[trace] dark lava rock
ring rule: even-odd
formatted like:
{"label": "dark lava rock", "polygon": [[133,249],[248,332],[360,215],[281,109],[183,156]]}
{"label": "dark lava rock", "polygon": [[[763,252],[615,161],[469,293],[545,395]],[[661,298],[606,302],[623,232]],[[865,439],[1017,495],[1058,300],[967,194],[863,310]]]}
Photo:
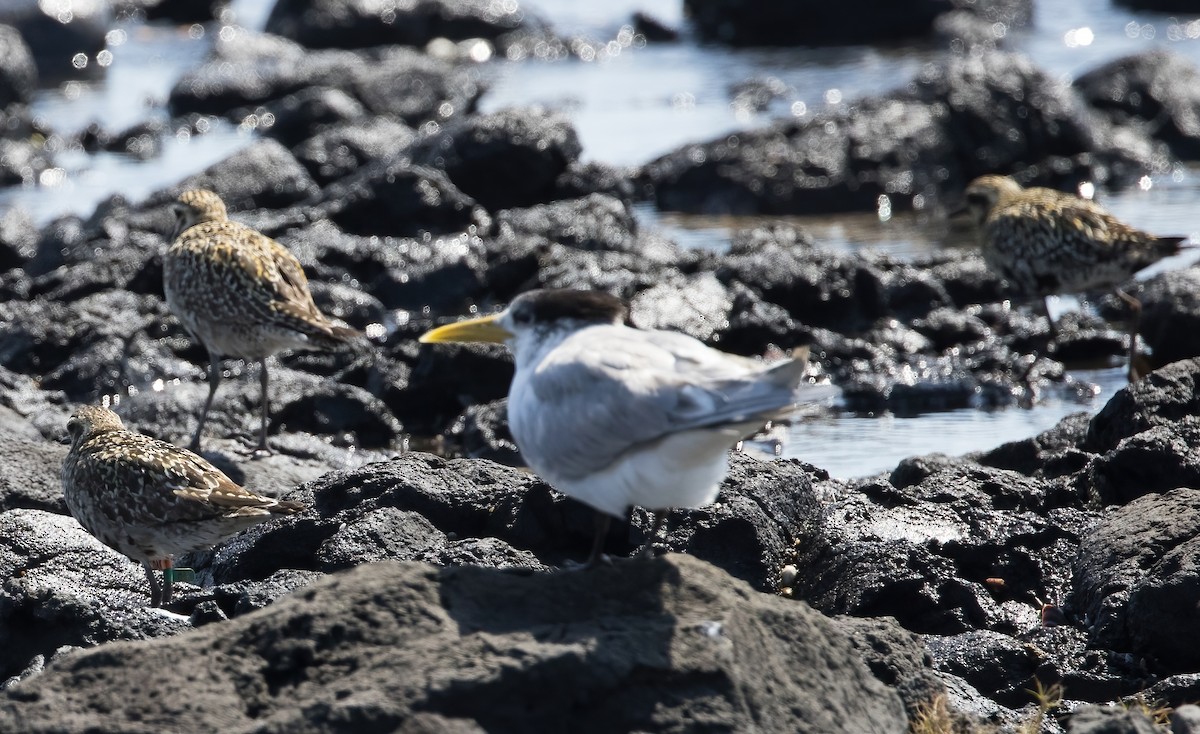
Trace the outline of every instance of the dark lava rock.
{"label": "dark lava rock", "polygon": [[1151,718],[1141,711],[1119,707],[1086,706],[1072,712],[1066,723],[1066,734],[1156,734],[1162,731]]}
{"label": "dark lava rock", "polygon": [[367,118],[331,125],[309,138],[293,150],[296,157],[307,169],[317,182],[323,185],[348,175],[371,161],[392,158],[408,147],[417,135],[412,128],[393,118],[380,116],[372,116]]}
{"label": "dark lava rock", "polygon": [[507,398],[468,407],[447,433],[447,437],[462,455],[470,458],[485,459],[509,466],[519,467],[525,464],[512,436],[507,421]]}
{"label": "dark lava rock", "polygon": [[[692,729],[700,719],[721,730],[804,728],[832,732],[903,731],[907,725],[900,699],[871,676],[845,638],[829,621],[801,605],[753,593],[712,567],[685,556],[584,574],[566,573],[524,576],[487,569],[437,569],[415,564],[378,564],[323,580],[254,615],[206,627],[178,639],[76,654],[6,692],[0,702],[0,726],[30,732],[172,726],[183,716],[197,732],[245,728],[268,719],[283,729],[310,728],[323,731],[368,726],[426,731],[548,731],[583,725],[587,731]],[[188,696],[164,699],[116,694],[111,685],[127,690],[187,689]]]}
{"label": "dark lava rock", "polygon": [[1092,421],[1082,449],[1094,453],[1105,453],[1118,447],[1122,440],[1156,427],[1171,427],[1183,419],[1200,414],[1200,394],[1197,390],[1197,381],[1200,376],[1200,360],[1190,359],[1174,363],[1153,372],[1142,379],[1117,392]]}
{"label": "dark lava rock", "polygon": [[1018,707],[1029,700],[1028,689],[1033,687],[1041,662],[1038,650],[1007,635],[985,630],[976,630],[950,636],[925,636],[925,642],[936,668],[962,678],[979,690],[988,691],[990,697],[1003,705]]}
{"label": "dark lava rock", "polygon": [[268,138],[255,141],[245,148],[198,174],[188,177],[165,193],[152,200],[174,199],[181,191],[194,188],[208,188],[221,196],[230,212],[261,208],[282,208],[314,196],[319,190],[312,178],[287,149],[276,140]]}
{"label": "dark lava rock", "polygon": [[5,580],[0,591],[0,679],[20,673],[37,654],[49,659],[62,645],[91,646],[115,640],[141,639],[172,634],[188,628],[186,620],[176,619],[148,607],[149,589],[141,566],[105,546],[83,530],[72,518],[30,509],[16,509],[0,513],[0,577]]}
{"label": "dark lava rock", "polygon": [[997,52],[951,58],[929,66],[905,88],[885,96],[862,99],[842,111],[820,114],[807,120],[779,122],[765,128],[732,133],[706,143],[689,145],[646,164],[642,172],[660,209],[709,214],[800,214],[877,209],[884,200],[893,210],[930,205],[946,196],[956,199],[970,179],[987,172],[1030,169],[1045,181],[1066,184],[1085,170],[1104,180],[1128,180],[1153,166],[1150,146],[1114,141],[1103,126],[1090,121],[1072,91],[1039,70],[1025,57]]}
{"label": "dark lava rock", "polygon": [[488,403],[506,397],[513,374],[512,355],[505,346],[491,344],[446,344],[421,346],[406,389],[397,396],[392,408],[409,429],[423,435],[434,435],[447,428],[467,406]]}
{"label": "dark lava rock", "polygon": [[0,137],[0,186],[23,185],[35,185],[39,174],[50,166],[50,161],[41,148],[26,140],[16,140]]}
{"label": "dark lava rock", "polygon": [[150,0],[144,3],[143,11],[147,21],[156,21],[163,20],[178,24],[186,24],[205,23],[215,20],[217,8],[226,5],[222,0]]}
{"label": "dark lava rock", "polygon": [[[685,0],[684,6],[699,34],[703,39],[738,46],[798,46],[864,44],[910,38],[929,34],[938,16],[956,9],[966,10],[982,16],[991,22],[1001,22],[1007,25],[1027,25],[1032,17],[1032,0],[920,0],[898,3],[887,0],[858,0],[848,5],[837,5],[817,1],[777,3],[766,0]],[[847,13],[852,13],[855,22],[847,22]]]}
{"label": "dark lava rock", "polygon": [[1141,656],[1149,671],[1170,673],[1195,671],[1200,664],[1200,645],[1189,631],[1194,625],[1197,591],[1200,587],[1200,541],[1194,531],[1200,521],[1200,490],[1182,488],[1159,494],[1146,495],[1114,510],[1084,537],[1075,563],[1074,606],[1085,612],[1093,645]]}
{"label": "dark lava rock", "polygon": [[1193,13],[1197,10],[1195,0],[1114,0],[1114,4],[1134,9],[1156,12]]}
{"label": "dark lava rock", "polygon": [[483,294],[487,267],[484,249],[478,237],[463,235],[416,239],[401,237],[348,235],[326,219],[307,227],[281,235],[281,241],[294,252],[310,273],[310,280],[332,282],[350,276],[358,292],[372,294],[386,308],[421,312],[424,308],[439,313],[460,313]]}
{"label": "dark lava rock", "polygon": [[360,48],[395,44],[422,47],[438,37],[456,41],[476,38],[493,39],[521,28],[526,21],[527,11],[521,12],[517,6],[480,0],[424,0],[407,4],[380,3],[369,0],[277,0],[266,22],[265,31],[291,39],[311,48]]}
{"label": "dark lava rock", "polygon": [[[1057,500],[1043,481],[962,461],[946,459],[930,466],[902,462],[890,479],[864,480],[827,505],[818,542],[798,549],[798,576],[793,593],[828,613],[847,613],[859,616],[894,616],[908,629],[922,633],[952,635],[982,629],[1009,634],[1038,625],[1038,617],[1030,599],[1057,596],[1069,583],[1069,567],[1088,517],[1071,508],[1050,509]],[[988,579],[1003,579],[1002,589],[994,590]]]}
{"label": "dark lava rock", "polygon": [[1182,270],[1166,271],[1138,283],[1131,293],[1143,303],[1143,313],[1139,325],[1139,333],[1151,351],[1150,358],[1155,368],[1180,360],[1200,356],[1200,268],[1190,267]]}
{"label": "dark lava rock", "polygon": [[337,88],[349,94],[373,114],[394,116],[413,126],[430,120],[443,121],[454,115],[471,111],[482,90],[472,69],[454,65],[408,48],[393,47],[361,52],[337,51],[312,51],[279,37],[239,31],[231,39],[218,42],[210,59],[183,76],[170,93],[169,107],[176,116],[190,113],[227,114],[238,108],[252,108],[314,86]]}
{"label": "dark lava rock", "polygon": [[[78,75],[87,65],[95,63],[96,54],[105,48],[105,35],[110,18],[110,9],[106,0],[73,0],[67,4],[43,2],[35,0],[11,0],[0,5],[0,24],[11,26],[18,31],[31,52],[39,75],[44,81]],[[84,56],[84,66],[75,65],[73,58],[80,54]]]}
{"label": "dark lava rock", "polygon": [[[0,450],[0,512],[21,508],[33,509],[62,514],[68,514],[63,498],[60,470],[62,460],[67,452],[67,446],[45,441],[39,437],[20,438],[14,433],[7,433],[10,429],[9,421],[5,421],[6,439]],[[65,436],[65,422],[62,430]]]}
{"label": "dark lava rock", "polygon": [[972,457],[982,464],[998,468],[1014,470],[1026,475],[1050,478],[1073,474],[1083,469],[1093,455],[1079,448],[1085,439],[1093,416],[1083,411],[1065,417],[1054,427],[1031,438],[1006,443]]}
{"label": "dark lava rock", "polygon": [[[216,551],[203,576],[217,584],[264,577],[284,567],[328,571],[367,551],[362,538],[383,537],[369,559],[416,560],[508,567],[543,568],[586,556],[594,532],[594,511],[561,495],[529,473],[480,460],[445,460],[426,454],[413,453],[351,471],[331,473],[289,495],[310,505],[314,510],[267,526],[253,528]],[[717,502],[704,508],[671,513],[665,547],[708,561],[765,592],[778,588],[779,570],[794,554],[796,545],[812,541],[818,510],[805,467],[792,461],[763,462],[736,455]],[[631,525],[617,522],[607,538],[607,551],[619,557],[628,555],[645,542],[651,520],[638,511]],[[426,540],[409,542],[384,528],[387,524],[378,513],[386,509]]]}
{"label": "dark lava rock", "polygon": [[7,25],[0,25],[0,110],[16,103],[29,103],[37,83],[37,71],[30,50],[17,30]]}
{"label": "dark lava rock", "polygon": [[38,231],[27,211],[19,207],[13,207],[8,209],[0,219],[0,271],[23,265],[35,252],[39,236]]}
{"label": "dark lava rock", "polygon": [[675,42],[679,40],[679,31],[668,26],[656,18],[643,11],[636,11],[631,18],[634,32],[644,37],[648,42],[657,43]]}
{"label": "dark lava rock", "polygon": [[1166,50],[1161,49],[1120,58],[1105,64],[1079,77],[1073,84],[1087,103],[1109,117],[1113,123],[1120,125],[1136,125],[1155,139],[1166,143],[1175,157],[1187,160],[1200,159],[1200,70],[1186,58]]}
{"label": "dark lava rock", "polygon": [[574,128],[564,116],[538,108],[505,109],[493,114],[468,116],[448,125],[441,131],[418,141],[411,152],[414,162],[442,169],[458,188],[489,210],[529,206],[547,201],[554,197],[557,181],[580,156],[581,146]]}
{"label": "dark lava rock", "polygon": [[[259,122],[257,129],[266,135],[281,141],[285,146],[292,147],[308,139],[324,127],[353,121],[365,115],[365,109],[358,101],[340,89],[323,87],[310,87],[272,102],[247,114],[255,115]],[[272,122],[268,125],[264,121],[268,119]]]}
{"label": "dark lava rock", "polygon": [[486,212],[470,197],[457,188],[444,172],[433,168],[415,165],[402,157],[393,160],[376,162],[328,186],[321,196],[317,211],[350,234],[405,237],[465,232],[488,231],[492,223]]}

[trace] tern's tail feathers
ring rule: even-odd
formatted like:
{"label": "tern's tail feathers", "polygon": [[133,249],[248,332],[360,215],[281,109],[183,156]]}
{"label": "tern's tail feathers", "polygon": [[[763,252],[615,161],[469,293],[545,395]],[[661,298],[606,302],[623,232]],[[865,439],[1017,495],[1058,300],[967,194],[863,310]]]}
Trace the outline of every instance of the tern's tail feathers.
{"label": "tern's tail feathers", "polygon": [[804,381],[807,351],[774,365],[752,377],[717,381],[704,386],[691,386],[684,389],[682,398],[673,417],[677,429],[682,429],[730,424],[765,422],[787,415],[804,406],[833,399],[841,393],[839,389],[829,384],[813,384]]}

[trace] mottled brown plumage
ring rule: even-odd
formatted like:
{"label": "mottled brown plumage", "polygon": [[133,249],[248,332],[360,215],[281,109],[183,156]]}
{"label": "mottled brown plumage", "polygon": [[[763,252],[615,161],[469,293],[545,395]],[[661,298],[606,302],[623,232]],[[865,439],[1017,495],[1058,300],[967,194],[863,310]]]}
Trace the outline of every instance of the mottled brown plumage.
{"label": "mottled brown plumage", "polygon": [[1042,187],[1024,188],[1009,176],[988,175],[975,179],[966,190],[966,200],[979,228],[981,251],[990,267],[1019,289],[1033,297],[1114,288],[1142,269],[1168,256],[1178,254],[1183,237],[1159,237],[1125,224],[1091,201],[1066,193]]}
{"label": "mottled brown plumage", "polygon": [[1051,295],[1113,289],[1134,309],[1128,333],[1131,377],[1137,360],[1136,333],[1141,303],[1118,288],[1140,270],[1179,252],[1185,237],[1160,237],[1125,224],[1093,202],[1074,195],[1042,187],[1024,188],[1009,176],[986,175],[972,181],[965,191],[966,204],[977,224],[982,254],[989,267],[1025,294],[1044,298]]}
{"label": "mottled brown plumage", "polygon": [[216,194],[205,190],[189,190],[180,195],[175,205],[178,235],[164,258],[164,291],[170,308],[187,330],[207,348],[210,358],[209,393],[189,448],[199,451],[201,433],[221,376],[220,359],[225,356],[261,361],[262,400],[259,451],[267,451],[268,388],[267,358],[280,351],[297,348],[325,350],[341,349],[362,336],[358,331],[333,324],[314,304],[301,264],[284,246],[249,227],[228,218],[224,204]]}
{"label": "mottled brown plumage", "polygon": [[67,423],[72,445],[61,467],[65,501],[75,519],[100,541],[145,566],[154,606],[170,601],[170,584],[163,591],[153,571],[157,568],[170,568],[174,555],[207,549],[248,527],[277,514],[292,514],[303,509],[301,504],[262,496],[243,489],[201,456],[159,440],[126,430],[120,418],[108,408],[89,406],[78,409]]}

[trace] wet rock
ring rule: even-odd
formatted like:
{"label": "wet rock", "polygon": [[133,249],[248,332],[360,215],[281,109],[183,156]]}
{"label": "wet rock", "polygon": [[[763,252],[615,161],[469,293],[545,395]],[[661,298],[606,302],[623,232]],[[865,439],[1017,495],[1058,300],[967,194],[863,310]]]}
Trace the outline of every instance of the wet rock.
{"label": "wet rock", "polygon": [[162,121],[155,120],[138,123],[131,127],[113,134],[104,148],[109,151],[127,154],[138,160],[148,160],[158,156],[161,151],[165,125]]}
{"label": "wet rock", "polygon": [[1039,70],[1025,57],[998,52],[956,57],[928,67],[908,86],[884,96],[859,100],[842,111],[820,114],[808,120],[779,122],[764,128],[730,134],[706,143],[688,145],[644,165],[642,175],[660,209],[709,214],[804,214],[859,210],[873,211],[884,205],[893,210],[925,206],[949,196],[955,202],[968,182],[983,173],[1029,169],[1045,181],[1067,186],[1086,171],[1105,182],[1129,181],[1154,167],[1152,146],[1113,140],[1106,127],[1090,120],[1070,90]]}
{"label": "wet rock", "polygon": [[143,11],[147,21],[157,21],[162,20],[177,24],[185,24],[206,23],[217,19],[217,8],[223,6],[218,0],[150,0],[144,3]]}
{"label": "wet rock", "polygon": [[511,353],[502,345],[480,344],[446,344],[422,346],[415,361],[407,388],[398,396],[392,408],[409,429],[421,435],[432,435],[442,432],[467,406],[484,404],[506,397],[513,374]]}
{"label": "wet rock", "polygon": [[369,52],[311,51],[279,37],[240,31],[217,43],[212,58],[183,76],[170,93],[169,106],[175,116],[191,113],[226,114],[238,108],[252,108],[314,86],[337,88],[352,96],[373,114],[394,116],[413,126],[429,120],[443,121],[453,115],[471,111],[481,91],[478,81],[467,67],[456,66],[410,49],[392,47]]}
{"label": "wet rock", "polygon": [[50,167],[51,163],[41,149],[26,140],[16,140],[0,137],[0,186],[25,185],[34,185],[40,173]]}
{"label": "wet rock", "polygon": [[[0,706],[0,726],[19,721],[28,732],[49,731],[65,718],[87,712],[91,725],[114,728],[130,725],[168,726],[178,718],[144,696],[116,696],[98,670],[123,670],[121,688],[163,685],[176,669],[189,675],[187,716],[199,730],[248,725],[267,716],[284,728],[334,726],[334,722],[384,722],[392,728],[405,721],[435,730],[465,719],[490,730],[531,727],[541,730],[562,728],[585,712],[586,720],[605,730],[689,726],[699,717],[730,731],[755,725],[782,731],[802,720],[823,731],[899,731],[907,726],[900,700],[871,676],[834,625],[801,605],[754,594],[709,566],[687,557],[672,557],[627,568],[598,570],[595,574],[514,575],[487,569],[436,569],[414,564],[380,564],[320,581],[251,618],[202,628],[187,639],[78,654],[7,693]],[[754,665],[742,665],[725,652],[733,638],[756,651]],[[234,686],[232,682],[266,675],[261,687]],[[479,664],[465,670],[459,662],[465,653]],[[173,664],[183,654],[191,661],[184,670]],[[360,660],[352,672],[338,661]],[[642,702],[653,701],[653,719]],[[96,701],[109,701],[101,714]],[[816,662],[798,667],[797,658]]]}
{"label": "wet rock", "polygon": [[1193,590],[1200,584],[1200,543],[1193,532],[1200,519],[1200,490],[1180,488],[1163,493],[1143,496],[1113,511],[1085,536],[1075,563],[1073,604],[1087,616],[1092,644],[1137,655],[1151,671],[1172,673],[1194,671],[1200,662],[1200,647],[1187,632],[1195,607]]}
{"label": "wet rock", "polygon": [[316,195],[320,190],[309,174],[280,142],[270,138],[258,140],[224,160],[186,179],[163,194],[154,197],[154,201],[172,200],[184,190],[195,188],[207,188],[220,195],[231,213],[249,209],[286,207]]}
{"label": "wet rock", "polygon": [[1190,359],[1171,364],[1118,391],[1092,421],[1082,448],[1086,451],[1101,454],[1116,449],[1122,440],[1158,426],[1170,426],[1187,417],[1200,414],[1200,396],[1196,389],[1197,378],[1200,373],[1200,361]]}
{"label": "wet rock", "polygon": [[1200,451],[1193,447],[1200,446],[1200,417],[1189,416],[1166,426],[1155,426],[1124,439],[1112,450],[1094,459],[1087,467],[1085,485],[1092,501],[1102,504],[1124,504],[1142,495],[1169,490],[1179,486],[1196,486],[1200,480]]}
{"label": "wet rock", "polygon": [[711,341],[715,334],[724,330],[729,326],[728,316],[733,303],[728,289],[711,273],[692,275],[682,282],[661,284],[640,292],[633,300],[630,307],[630,319],[634,326],[643,329],[662,329],[684,333],[702,341]]}
{"label": "wet rock", "polygon": [[[847,613],[859,616],[894,616],[908,629],[922,633],[950,635],[983,629],[1009,634],[1040,624],[1031,597],[1045,599],[1067,588],[1069,567],[1088,517],[1077,509],[1048,509],[1053,499],[1043,481],[956,460],[918,472],[902,463],[890,480],[880,479],[862,481],[827,506],[820,536],[815,543],[800,549],[797,564],[800,571],[793,593],[828,613]],[[987,579],[1003,579],[1002,587],[994,588]]]}
{"label": "wet rock", "polygon": [[701,38],[736,46],[774,46],[862,44],[905,39],[929,34],[939,15],[957,9],[976,13],[992,22],[1001,22],[1007,25],[1027,25],[1032,17],[1032,2],[1028,0],[1000,0],[976,3],[972,0],[926,0],[897,4],[882,0],[863,0],[853,5],[856,23],[845,23],[845,8],[817,2],[805,2],[782,5],[769,2],[735,2],[731,0],[685,0],[685,8]]}
{"label": "wet rock", "polygon": [[593,251],[635,252],[655,262],[664,263],[673,262],[682,256],[679,248],[669,241],[649,238],[639,238],[637,223],[630,208],[621,200],[602,194],[593,194],[582,198],[558,201],[522,209],[512,209],[498,212],[496,216],[497,228],[500,237],[538,238],[565,245],[573,249]]}
{"label": "wet rock", "polygon": [[1085,440],[1092,416],[1084,411],[1065,417],[1054,427],[1031,438],[1006,443],[972,457],[982,464],[998,468],[1014,470],[1026,475],[1047,478],[1071,475],[1082,470],[1093,455],[1079,448]]}
{"label": "wet rock", "polygon": [[469,406],[447,433],[447,437],[462,455],[470,458],[485,459],[509,466],[519,467],[525,465],[507,423],[507,398],[479,405]]}
{"label": "wet rock", "polygon": [[[324,127],[350,122],[365,116],[365,109],[358,101],[340,89],[323,87],[310,87],[267,104],[263,107],[244,113],[243,118],[247,115],[255,115],[258,121],[257,128],[266,135],[282,142],[285,146],[292,147],[310,138]],[[269,118],[271,123],[265,124]]]}
{"label": "wet rock", "polygon": [[38,231],[27,211],[19,207],[13,207],[8,209],[0,219],[0,271],[24,265],[25,261],[34,255],[38,240]]}
{"label": "wet rock", "polygon": [[37,83],[37,70],[30,50],[16,29],[6,25],[0,25],[0,108],[7,108],[16,103],[29,103]]}
{"label": "wet rock", "polygon": [[656,18],[643,11],[636,11],[631,18],[634,32],[644,37],[649,42],[658,43],[674,42],[679,40],[679,31],[668,26]]}
{"label": "wet rock", "polygon": [[528,11],[521,12],[514,6],[469,0],[432,0],[404,5],[383,5],[365,0],[278,0],[266,22],[266,31],[291,39],[311,48],[361,48],[394,44],[421,47],[440,37],[455,41],[477,38],[493,39],[520,28],[527,22]]}
{"label": "wet rock", "polygon": [[1185,269],[1163,272],[1137,284],[1130,292],[1143,303],[1143,311],[1139,326],[1139,333],[1151,351],[1150,360],[1155,367],[1190,358],[1200,356],[1200,339],[1195,338],[1200,324],[1200,268],[1190,267]]}
{"label": "wet rock", "polygon": [[574,128],[564,116],[538,108],[505,109],[491,114],[465,117],[416,143],[412,151],[414,162],[442,169],[456,186],[490,211],[538,204],[554,198],[556,182],[579,157],[581,146]]}
{"label": "wet rock", "polygon": [[[110,18],[110,9],[106,0],[74,0],[67,6],[30,0],[17,0],[0,5],[0,23],[15,28],[29,48],[39,76],[45,81],[78,75],[90,65],[94,66],[97,53],[105,48],[105,35]],[[75,61],[81,55],[82,61]]]}
{"label": "wet rock", "polygon": [[757,355],[770,345],[786,350],[809,344],[812,339],[812,333],[796,324],[786,310],[775,304],[766,302],[747,286],[735,281],[728,286],[731,300],[725,326],[713,335],[721,350],[742,355]]}
{"label": "wet rock", "polygon": [[935,17],[933,24],[933,35],[953,53],[959,54],[970,53],[978,49],[992,50],[1001,47],[1009,29],[1006,25],[996,23],[967,10],[954,10]]}
{"label": "wet rock", "polygon": [[1040,667],[1040,661],[1036,648],[1022,643],[1007,635],[979,629],[952,636],[925,636],[925,643],[937,668],[962,678],[978,689],[989,692],[989,697],[1005,706],[1018,707],[1028,701],[1027,689],[1032,687]]}
{"label": "wet rock", "polygon": [[302,378],[298,372],[293,379],[275,388],[272,399],[271,431],[286,433],[302,432],[320,436],[328,436],[339,444],[370,449],[389,449],[399,447],[404,430],[386,405],[378,398],[358,387],[317,378]]}
{"label": "wet rock", "polygon": [[849,331],[864,327],[884,314],[882,287],[877,275],[860,266],[861,260],[839,256],[817,248],[809,233],[788,227],[776,227],[741,231],[736,233],[727,254],[721,260],[715,276],[727,285],[737,281],[756,292],[765,300],[783,307],[795,318],[805,324]]}
{"label": "wet rock", "polygon": [[1080,76],[1073,84],[1087,103],[1108,117],[1116,125],[1134,125],[1155,139],[1166,143],[1173,156],[1190,161],[1200,157],[1200,70],[1184,57],[1166,50],[1155,50],[1113,60]]}
{"label": "wet rock", "polygon": [[148,607],[149,589],[141,566],[103,545],[84,531],[72,518],[31,509],[16,509],[0,513],[0,577],[6,579],[0,593],[0,678],[19,674],[37,654],[49,658],[63,645],[89,647],[116,640],[144,639],[172,634],[187,629],[188,623]]}
{"label": "wet rock", "polygon": [[344,231],[353,234],[403,237],[489,230],[491,222],[486,212],[470,197],[457,188],[441,170],[414,165],[404,158],[376,162],[326,187],[317,208],[320,214],[333,222]]}
{"label": "wet rock", "polygon": [[555,184],[558,198],[569,199],[582,198],[594,193],[603,193],[628,203],[634,198],[634,190],[629,171],[597,161],[580,162],[576,161],[571,163]]}
{"label": "wet rock", "polygon": [[292,151],[319,184],[323,185],[348,175],[371,161],[393,158],[408,146],[415,138],[416,132],[402,122],[391,117],[373,116],[365,119],[333,124],[309,138]]}

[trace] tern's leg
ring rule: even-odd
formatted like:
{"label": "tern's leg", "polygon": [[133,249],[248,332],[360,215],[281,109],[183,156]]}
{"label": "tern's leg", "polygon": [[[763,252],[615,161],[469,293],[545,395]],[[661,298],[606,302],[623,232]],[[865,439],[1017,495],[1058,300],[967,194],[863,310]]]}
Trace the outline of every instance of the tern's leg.
{"label": "tern's leg", "polygon": [[591,552],[587,561],[582,567],[582,571],[594,567],[601,562],[604,557],[602,552],[609,527],[611,523],[611,517],[606,513],[597,511],[595,514],[595,535]]}
{"label": "tern's leg", "polygon": [[653,547],[659,536],[666,522],[668,511],[664,509],[659,509],[654,512],[654,518],[651,530],[646,541],[634,556],[638,558],[653,558]]}
{"label": "tern's leg", "polygon": [[1137,346],[1137,338],[1142,310],[1142,305],[1139,299],[1127,293],[1118,287],[1115,293],[1132,309],[1127,328],[1128,334],[1128,362],[1127,377],[1130,382],[1134,382],[1144,374],[1146,365],[1142,365]]}
{"label": "tern's leg", "polygon": [[1049,338],[1051,341],[1058,337],[1058,331],[1056,323],[1052,318],[1049,311],[1049,306],[1048,295],[1039,300],[1039,311],[1047,320],[1049,328]]}
{"label": "tern's leg", "polygon": [[209,385],[209,392],[200,416],[196,431],[189,445],[190,450],[198,453],[200,449],[200,440],[205,423],[221,379],[220,355],[210,351],[209,356],[210,360],[208,381]]}
{"label": "tern's leg", "polygon": [[260,374],[261,400],[260,433],[260,439],[254,453],[260,455],[268,455],[272,453],[267,443],[268,420],[269,410],[269,375],[266,356],[260,360],[261,367]]}
{"label": "tern's leg", "polygon": [[163,588],[158,579],[157,568],[158,562],[142,562],[151,591],[151,607],[159,607],[163,605]]}

